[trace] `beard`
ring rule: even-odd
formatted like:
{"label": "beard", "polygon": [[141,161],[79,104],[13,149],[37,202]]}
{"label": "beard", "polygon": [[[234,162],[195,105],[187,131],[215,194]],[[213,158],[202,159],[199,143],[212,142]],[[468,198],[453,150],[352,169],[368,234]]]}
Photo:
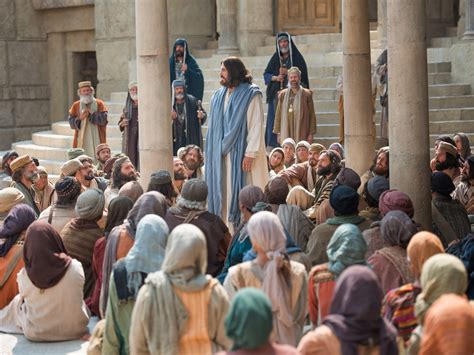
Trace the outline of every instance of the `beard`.
{"label": "beard", "polygon": [[289,49],[289,47],[283,47],[285,48],[280,48],[280,53],[284,54],[288,53]]}
{"label": "beard", "polygon": [[94,180],[95,176],[91,173],[85,176],[84,175],[84,179],[87,181],[91,181]]}
{"label": "beard", "polygon": [[33,173],[29,173],[25,174],[25,178],[34,184],[38,179],[39,178],[39,174],[35,172],[31,172]]}
{"label": "beard", "polygon": [[317,174],[320,176],[328,176],[331,172],[331,166],[329,165],[325,167],[321,167],[317,169]]}
{"label": "beard", "polygon": [[381,176],[385,176],[388,175],[388,168],[385,168],[379,165],[376,165],[374,169],[374,173],[377,175]]}
{"label": "beard", "polygon": [[200,163],[197,161],[186,161],[185,164],[186,168],[188,168],[190,170],[195,170],[199,168],[200,167]]}
{"label": "beard", "polygon": [[80,95],[80,102],[87,105],[92,103],[94,98],[94,96],[92,95]]}
{"label": "beard", "polygon": [[134,174],[129,175],[125,175],[121,173],[119,174],[122,187],[125,183],[132,181],[136,181],[137,180],[137,176]]}
{"label": "beard", "polygon": [[184,99],[184,94],[180,93],[181,94],[176,94],[175,97],[176,99],[180,100]]}
{"label": "beard", "polygon": [[437,160],[436,159],[435,167],[437,171],[442,171],[450,168],[449,164],[446,162],[448,161],[440,162]]}
{"label": "beard", "polygon": [[299,81],[294,81],[296,82],[290,82],[290,87],[294,89],[300,88],[299,87],[300,85]]}
{"label": "beard", "polygon": [[222,77],[221,76],[220,83],[221,85],[226,87],[230,87],[230,82],[226,79]]}
{"label": "beard", "polygon": [[186,176],[184,172],[182,171],[175,171],[174,174],[174,180],[181,181],[186,179]]}
{"label": "beard", "polygon": [[130,94],[130,96],[133,101],[137,101],[138,99],[138,94],[133,94],[135,95]]}
{"label": "beard", "polygon": [[184,53],[183,51],[179,50],[175,50],[175,56],[178,57],[183,57]]}
{"label": "beard", "polygon": [[317,165],[318,161],[314,159],[310,159],[312,158],[308,159],[308,162],[311,167],[315,167]]}

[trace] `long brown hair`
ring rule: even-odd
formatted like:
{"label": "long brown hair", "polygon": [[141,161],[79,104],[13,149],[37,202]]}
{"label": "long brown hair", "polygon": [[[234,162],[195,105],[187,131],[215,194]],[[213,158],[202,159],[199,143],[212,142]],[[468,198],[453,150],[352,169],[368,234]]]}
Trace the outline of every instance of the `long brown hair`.
{"label": "long brown hair", "polygon": [[244,64],[239,58],[235,57],[227,57],[222,63],[227,70],[229,76],[228,81],[228,85],[235,87],[242,83],[251,83],[253,79],[252,77],[246,68]]}

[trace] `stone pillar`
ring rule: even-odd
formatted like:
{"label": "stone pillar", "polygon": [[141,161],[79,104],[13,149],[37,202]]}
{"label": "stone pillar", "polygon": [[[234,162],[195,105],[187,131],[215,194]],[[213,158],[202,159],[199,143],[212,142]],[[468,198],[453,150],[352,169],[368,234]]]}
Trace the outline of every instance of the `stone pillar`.
{"label": "stone pillar", "polygon": [[218,40],[218,49],[219,53],[228,54],[237,54],[239,51],[237,40],[237,0],[216,0],[217,10],[217,14],[219,27],[218,30],[220,36]]}
{"label": "stone pillar", "polygon": [[474,0],[465,0],[465,7],[464,11],[465,21],[465,31],[463,36],[463,40],[474,40]]}
{"label": "stone pillar", "polygon": [[143,0],[135,2],[136,18],[136,44],[139,98],[139,113],[140,117],[139,132],[139,142],[141,181],[143,187],[147,187],[151,173],[164,169],[172,173],[172,150],[171,107],[168,38],[167,0]]}
{"label": "stone pillar", "polygon": [[368,15],[368,0],[343,0],[343,16],[342,31],[343,53],[344,102],[345,122],[345,137],[346,165],[361,174],[368,170],[374,155],[374,146],[372,134],[371,72],[370,49],[370,39]]}
{"label": "stone pillar", "polygon": [[398,189],[408,194],[411,198],[415,207],[415,220],[425,228],[431,229],[431,195],[429,141],[429,123],[426,38],[426,5],[425,0],[388,0],[388,61],[389,123],[390,161],[390,188]]}
{"label": "stone pillar", "polygon": [[378,0],[377,5],[377,23],[378,21],[377,29],[377,33],[379,46],[383,49],[386,48],[387,42],[387,0]]}
{"label": "stone pillar", "polygon": [[[52,123],[55,122],[67,119],[68,106],[71,101],[68,100],[68,92],[72,88],[68,87],[67,66],[66,43],[66,33],[50,33],[48,36],[48,65],[49,77],[50,99],[50,119]],[[77,89],[77,84],[73,87]]]}

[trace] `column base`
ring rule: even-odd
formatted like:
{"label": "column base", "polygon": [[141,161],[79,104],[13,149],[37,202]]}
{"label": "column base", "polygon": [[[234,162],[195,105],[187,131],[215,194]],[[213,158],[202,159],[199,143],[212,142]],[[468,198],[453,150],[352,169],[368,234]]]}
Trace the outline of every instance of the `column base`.
{"label": "column base", "polygon": [[220,54],[238,55],[240,54],[239,49],[238,47],[222,47],[218,48],[217,53]]}
{"label": "column base", "polygon": [[462,39],[463,40],[474,40],[474,32],[473,30],[469,30],[469,31],[464,32]]}

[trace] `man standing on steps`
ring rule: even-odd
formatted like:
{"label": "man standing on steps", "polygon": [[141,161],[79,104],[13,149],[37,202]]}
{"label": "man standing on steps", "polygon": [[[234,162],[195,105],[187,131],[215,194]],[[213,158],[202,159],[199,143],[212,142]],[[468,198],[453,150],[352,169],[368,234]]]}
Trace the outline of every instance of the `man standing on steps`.
{"label": "man standing on steps", "polygon": [[101,143],[106,143],[106,131],[108,111],[103,101],[94,97],[94,89],[90,81],[83,81],[78,84],[78,94],[81,100],[74,102],[70,109],[68,118],[71,129],[74,129],[74,133],[73,148],[80,148],[84,149],[86,155],[93,157],[95,156],[95,148]]}
{"label": "man standing on steps", "polygon": [[276,51],[271,58],[264,72],[264,81],[267,86],[266,93],[266,100],[268,104],[267,121],[265,137],[266,146],[273,147],[279,146],[277,140],[277,136],[273,132],[275,112],[278,96],[278,92],[287,87],[288,83],[287,73],[289,68],[296,67],[301,71],[301,85],[306,88],[310,88],[306,63],[303,57],[295,45],[290,35],[285,32],[280,32],[276,38]]}
{"label": "man standing on steps", "polygon": [[172,110],[171,114],[173,138],[173,155],[176,156],[179,148],[184,147],[190,144],[196,145],[200,147],[202,146],[202,137],[201,126],[205,121],[207,117],[206,113],[203,109],[199,100],[186,92],[185,82],[181,80],[175,80],[172,84]]}
{"label": "man standing on steps", "polygon": [[119,128],[122,133],[122,152],[128,156],[133,165],[139,169],[139,153],[138,140],[139,136],[138,119],[138,87],[137,82],[131,82],[129,85],[129,89],[125,106],[119,121]]}
{"label": "man standing on steps", "polygon": [[288,71],[288,75],[289,87],[281,91],[278,98],[278,103],[276,111],[273,132],[277,134],[279,143],[289,137],[296,141],[305,141],[312,143],[314,134],[316,133],[316,117],[313,100],[313,94],[311,90],[302,87],[300,83],[301,77],[301,71],[296,67],[291,67]]}
{"label": "man standing on steps", "polygon": [[221,216],[225,223],[239,224],[240,219],[240,213],[238,197],[240,190],[247,185],[255,185],[263,189],[269,179],[264,138],[264,119],[262,94],[259,88],[252,83],[252,79],[242,61],[235,57],[229,57],[222,62],[220,73],[222,87],[215,92],[210,103],[210,109],[209,124],[206,141],[206,160],[205,179],[209,187],[208,206],[209,212]]}
{"label": "man standing on steps", "polygon": [[169,59],[170,71],[170,84],[175,80],[184,80],[187,93],[192,96],[201,101],[203,100],[204,86],[204,80],[202,72],[195,59],[190,53],[188,45],[186,40],[182,38],[178,38],[175,42],[172,54]]}

